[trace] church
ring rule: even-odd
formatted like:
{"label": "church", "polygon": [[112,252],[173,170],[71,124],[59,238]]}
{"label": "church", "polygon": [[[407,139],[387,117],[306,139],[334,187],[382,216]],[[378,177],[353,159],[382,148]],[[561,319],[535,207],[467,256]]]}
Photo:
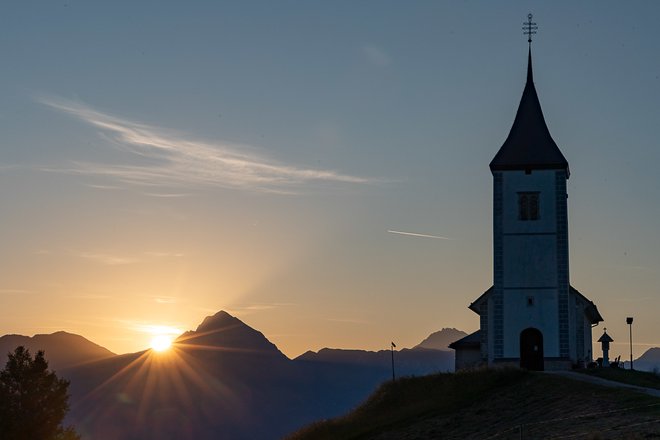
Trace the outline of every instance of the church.
{"label": "church", "polygon": [[568,222],[567,211],[567,181],[570,175],[568,162],[554,141],[547,127],[533,81],[531,46],[531,16],[526,85],[508,137],[490,163],[493,180],[493,236],[494,266],[493,285],[471,303],[468,308],[479,315],[479,330],[451,344],[450,348],[455,350],[456,370],[486,366],[513,365],[532,370],[555,370],[583,366],[592,360],[592,327],[604,321],[595,304],[570,285],[569,276]]}

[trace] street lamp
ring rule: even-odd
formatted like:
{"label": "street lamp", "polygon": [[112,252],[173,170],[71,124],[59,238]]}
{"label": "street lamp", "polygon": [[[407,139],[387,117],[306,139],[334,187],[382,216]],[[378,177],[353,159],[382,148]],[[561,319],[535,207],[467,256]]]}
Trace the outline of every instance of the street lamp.
{"label": "street lamp", "polygon": [[631,361],[630,369],[633,370],[633,355],[632,336],[632,329],[633,317],[627,317],[625,322],[629,325],[630,331],[630,363]]}
{"label": "street lamp", "polygon": [[392,380],[394,383],[395,379],[394,358],[394,349],[396,346],[394,342],[391,342],[391,355],[392,373]]}

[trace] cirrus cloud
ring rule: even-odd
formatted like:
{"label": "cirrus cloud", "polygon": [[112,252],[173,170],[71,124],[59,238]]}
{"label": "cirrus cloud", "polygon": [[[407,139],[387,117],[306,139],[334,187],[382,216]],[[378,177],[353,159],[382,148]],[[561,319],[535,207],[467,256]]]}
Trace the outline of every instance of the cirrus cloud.
{"label": "cirrus cloud", "polygon": [[370,183],[370,179],[341,173],[333,170],[306,168],[278,162],[256,151],[255,147],[222,141],[201,141],[168,129],[140,123],[108,114],[81,103],[54,97],[38,97],[38,101],[51,108],[70,115],[101,130],[101,135],[132,156],[131,163],[118,164],[83,162],[74,162],[73,168],[49,170],[106,178],[126,184],[161,187],[190,187],[211,186],[283,193],[296,193],[302,185],[324,182],[328,183],[361,184]]}

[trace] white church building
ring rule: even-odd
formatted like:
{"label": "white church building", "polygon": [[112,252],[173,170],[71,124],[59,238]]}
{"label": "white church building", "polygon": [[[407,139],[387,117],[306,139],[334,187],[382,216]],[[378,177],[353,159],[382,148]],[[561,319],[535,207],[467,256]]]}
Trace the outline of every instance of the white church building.
{"label": "white church building", "polygon": [[456,370],[481,366],[514,365],[533,370],[569,369],[574,366],[583,365],[592,360],[592,327],[603,320],[595,304],[570,285],[567,204],[567,180],[570,176],[568,163],[552,138],[545,122],[533,80],[531,49],[530,45],[526,83],[513,125],[506,140],[490,163],[490,169],[493,176],[493,229],[494,273],[493,285],[469,305],[469,309],[479,315],[480,329],[449,346],[456,351]]}

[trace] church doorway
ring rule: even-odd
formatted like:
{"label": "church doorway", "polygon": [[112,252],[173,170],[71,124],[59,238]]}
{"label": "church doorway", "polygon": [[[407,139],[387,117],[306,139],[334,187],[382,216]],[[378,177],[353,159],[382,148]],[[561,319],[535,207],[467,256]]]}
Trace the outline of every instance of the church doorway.
{"label": "church doorway", "polygon": [[520,367],[524,369],[538,371],[544,371],[543,339],[543,335],[538,329],[532,328],[527,328],[520,333]]}

